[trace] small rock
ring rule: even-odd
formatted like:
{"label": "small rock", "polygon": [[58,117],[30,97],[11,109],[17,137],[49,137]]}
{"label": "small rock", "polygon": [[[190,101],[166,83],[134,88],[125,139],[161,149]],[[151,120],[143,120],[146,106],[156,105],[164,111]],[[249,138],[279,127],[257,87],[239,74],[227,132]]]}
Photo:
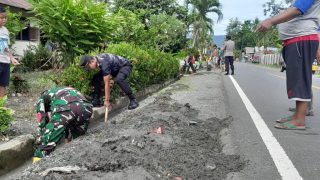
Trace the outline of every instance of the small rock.
{"label": "small rock", "polygon": [[20,97],[23,95],[21,93],[17,93],[17,96]]}
{"label": "small rock", "polygon": [[12,97],[15,97],[17,95],[14,93],[12,93]]}
{"label": "small rock", "polygon": [[187,102],[184,106],[188,108],[191,108],[191,105],[188,103]]}
{"label": "small rock", "polygon": [[189,121],[189,126],[192,125],[197,125],[198,123],[194,121]]}
{"label": "small rock", "polygon": [[206,168],[207,169],[213,171],[217,168],[215,164],[209,164],[211,165],[207,165]]}

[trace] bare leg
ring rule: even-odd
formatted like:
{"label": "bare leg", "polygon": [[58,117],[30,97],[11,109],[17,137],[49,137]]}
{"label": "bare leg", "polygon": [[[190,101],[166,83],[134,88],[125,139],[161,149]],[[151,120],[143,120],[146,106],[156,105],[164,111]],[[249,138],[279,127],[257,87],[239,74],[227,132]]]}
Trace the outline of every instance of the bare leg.
{"label": "bare leg", "polygon": [[6,92],[6,88],[2,86],[0,86],[0,98],[4,96],[5,96]]}
{"label": "bare leg", "polygon": [[293,117],[293,120],[290,122],[289,123],[295,126],[305,126],[305,115],[307,111],[308,106],[308,102],[300,101],[296,101],[296,112]]}

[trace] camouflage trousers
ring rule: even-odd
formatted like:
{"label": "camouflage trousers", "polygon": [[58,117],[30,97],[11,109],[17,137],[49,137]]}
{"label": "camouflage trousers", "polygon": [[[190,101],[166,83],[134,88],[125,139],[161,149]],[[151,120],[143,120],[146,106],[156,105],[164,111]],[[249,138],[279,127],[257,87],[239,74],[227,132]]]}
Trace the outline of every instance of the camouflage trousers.
{"label": "camouflage trousers", "polygon": [[88,103],[78,102],[74,102],[62,108],[57,108],[60,109],[52,113],[49,121],[44,128],[38,128],[37,131],[38,138],[37,136],[36,149],[34,155],[35,157],[39,157],[41,158],[45,156],[50,154],[55,148],[58,143],[64,138],[68,139],[72,139],[76,138],[81,135],[85,134],[89,124],[89,121],[93,112],[92,105]]}

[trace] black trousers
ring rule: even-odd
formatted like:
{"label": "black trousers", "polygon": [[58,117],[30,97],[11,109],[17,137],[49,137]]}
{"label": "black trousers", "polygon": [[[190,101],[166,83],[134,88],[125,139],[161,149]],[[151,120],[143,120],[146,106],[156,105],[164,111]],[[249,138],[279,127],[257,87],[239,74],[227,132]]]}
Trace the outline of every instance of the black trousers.
{"label": "black trousers", "polygon": [[[132,66],[128,65],[128,66],[121,67],[118,73],[114,76],[112,77],[116,77],[114,79],[119,86],[122,90],[129,98],[130,99],[135,99],[131,89],[127,80],[127,78],[130,74],[132,70]],[[91,84],[94,88],[94,96],[97,96],[95,97],[100,98],[101,97],[102,89],[103,76],[102,71],[100,71],[94,75],[92,79]]]}
{"label": "black trousers", "polygon": [[191,66],[192,71],[195,72],[196,72],[196,70],[192,63],[190,61],[188,68],[187,67],[187,72],[188,74]]}
{"label": "black trousers", "polygon": [[229,65],[230,65],[232,73],[233,75],[234,71],[234,64],[233,66],[234,61],[233,56],[226,56],[225,58],[226,70],[228,75],[229,73]]}

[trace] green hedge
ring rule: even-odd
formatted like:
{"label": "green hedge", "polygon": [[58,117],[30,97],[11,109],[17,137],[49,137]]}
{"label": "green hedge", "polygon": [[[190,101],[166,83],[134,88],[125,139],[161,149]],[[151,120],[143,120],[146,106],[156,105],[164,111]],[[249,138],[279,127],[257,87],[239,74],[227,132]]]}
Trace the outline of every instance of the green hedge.
{"label": "green hedge", "polygon": [[[133,65],[133,71],[129,77],[129,81],[130,85],[134,92],[136,92],[143,89],[149,85],[161,83],[171,78],[176,77],[179,71],[179,60],[171,54],[162,52],[158,50],[154,49],[145,49],[141,47],[131,44],[123,43],[118,44],[112,44],[108,46],[107,53],[115,54],[127,58]],[[93,74],[94,73],[88,73],[86,72],[76,64],[72,65],[64,70],[59,79],[60,81],[60,85],[71,86],[77,89],[88,96],[92,90],[89,84],[90,80]],[[121,95],[118,86],[112,87],[111,96],[111,100],[120,96]],[[77,57],[75,61],[78,64],[80,57]],[[89,54],[94,55],[99,54],[96,52],[92,52]]]}
{"label": "green hedge", "polygon": [[10,124],[13,120],[12,113],[13,113],[11,109],[7,108],[4,107],[4,105],[6,101],[7,97],[5,96],[1,98],[0,99],[0,134],[2,134],[6,132],[7,131]]}

